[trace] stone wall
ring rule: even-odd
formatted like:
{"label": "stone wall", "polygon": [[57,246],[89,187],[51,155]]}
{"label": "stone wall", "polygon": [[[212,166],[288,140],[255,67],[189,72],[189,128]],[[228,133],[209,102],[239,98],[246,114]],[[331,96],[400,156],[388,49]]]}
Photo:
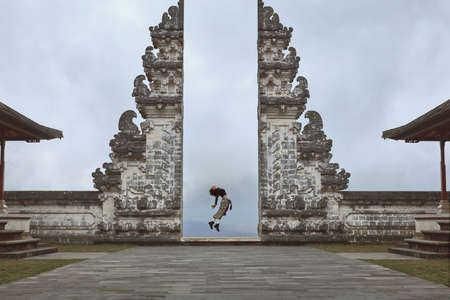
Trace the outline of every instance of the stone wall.
{"label": "stone wall", "polygon": [[[31,216],[31,234],[44,240],[68,243],[88,243],[105,241],[127,241],[120,238],[121,229],[117,227],[110,229],[119,238],[113,239],[106,239],[102,228],[104,215],[109,213],[103,209],[108,209],[100,199],[102,193],[93,191],[21,191],[19,192],[5,192],[5,197],[10,213],[27,215]],[[324,242],[338,239],[353,242],[377,242],[394,240],[398,241],[414,235],[415,227],[414,218],[416,214],[431,214],[436,212],[440,197],[440,192],[363,192],[345,191],[337,205],[338,217],[343,226],[342,231]],[[146,232],[140,232],[141,236],[133,239],[129,238],[128,241],[141,242],[155,242],[153,237],[146,237]],[[158,211],[158,215],[148,216],[149,221],[153,218],[158,222],[162,219],[171,217],[170,212]],[[273,218],[283,218],[282,213],[272,210]],[[307,216],[298,214],[299,219]],[[129,218],[137,218],[142,217],[134,215]],[[167,242],[163,239],[156,242]],[[292,218],[292,212],[288,215]]]}
{"label": "stone wall", "polygon": [[[342,232],[324,242],[336,240],[336,236],[343,240],[354,242],[378,242],[394,240],[398,241],[414,235],[415,228],[414,215],[432,214],[436,212],[440,197],[440,192],[360,192],[346,191],[342,192],[342,199],[338,203],[338,217],[343,226]],[[5,197],[11,214],[31,215],[31,234],[44,240],[55,241],[67,243],[88,243],[105,241],[102,225],[105,207],[100,199],[101,193],[88,191],[22,191],[18,192],[5,192]],[[141,242],[150,242],[154,241],[153,237],[145,238],[145,232],[141,232],[141,237],[130,241]],[[169,214],[165,215],[163,211],[159,211],[159,215],[154,216],[157,221],[163,218],[170,218]],[[274,218],[282,218],[284,215],[275,215],[276,211],[272,211]],[[120,234],[120,228],[113,228],[112,230]],[[110,241],[123,241],[118,238]],[[299,218],[306,217],[299,214]]]}
{"label": "stone wall", "polygon": [[19,214],[31,216],[30,229],[31,235],[47,241],[54,241],[64,243],[93,243],[98,229],[98,225],[102,220],[102,206],[98,197],[100,192],[78,191],[19,191],[15,192],[5,192],[5,197],[9,210],[9,214]]}
{"label": "stone wall", "polygon": [[437,207],[441,196],[439,192],[366,192],[346,191],[342,192],[343,198],[339,203],[339,216],[343,224],[347,239],[351,242],[357,241],[362,242],[399,241],[414,236],[415,232],[415,221],[414,217],[419,214],[432,214],[437,212]]}

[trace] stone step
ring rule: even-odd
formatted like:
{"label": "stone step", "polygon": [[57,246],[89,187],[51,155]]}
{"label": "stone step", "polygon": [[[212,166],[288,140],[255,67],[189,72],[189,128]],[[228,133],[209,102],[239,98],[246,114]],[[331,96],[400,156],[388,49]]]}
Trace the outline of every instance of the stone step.
{"label": "stone step", "polygon": [[40,255],[45,254],[54,253],[58,251],[58,249],[56,248],[46,247],[48,248],[38,248],[22,250],[9,252],[0,252],[0,258],[22,258]]}
{"label": "stone step", "polygon": [[23,230],[0,230],[0,241],[13,240],[17,240],[21,239],[24,232]]}
{"label": "stone step", "polygon": [[448,231],[450,230],[450,220],[440,220],[442,221],[438,221],[438,223],[440,227],[441,230]]}
{"label": "stone step", "polygon": [[0,221],[0,230],[5,230],[5,227],[7,223],[7,221],[1,220]]}
{"label": "stone step", "polygon": [[11,240],[7,241],[0,241],[0,252],[7,252],[24,250],[36,248],[39,241],[39,239],[36,239],[30,238],[28,239]]}
{"label": "stone step", "polygon": [[440,252],[447,253],[449,252],[450,242],[448,241],[436,241],[432,240],[412,239],[405,239],[405,240],[408,244],[409,249],[414,249],[432,252]]}
{"label": "stone step", "polygon": [[443,258],[450,257],[450,253],[433,252],[414,249],[406,248],[389,248],[389,252],[391,253],[409,256],[428,259],[431,258]]}
{"label": "stone step", "polygon": [[439,230],[426,230],[422,231],[425,240],[442,241],[450,241],[450,231],[446,231],[442,230],[438,231]]}
{"label": "stone step", "polygon": [[223,246],[230,245],[260,245],[263,243],[257,238],[207,238],[189,237],[185,237],[181,239],[181,245],[194,246],[217,245]]}

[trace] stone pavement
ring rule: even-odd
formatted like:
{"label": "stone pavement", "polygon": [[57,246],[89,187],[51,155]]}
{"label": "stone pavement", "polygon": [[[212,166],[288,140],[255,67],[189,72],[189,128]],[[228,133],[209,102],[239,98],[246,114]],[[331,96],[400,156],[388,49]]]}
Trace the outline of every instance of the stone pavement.
{"label": "stone pavement", "polygon": [[309,247],[289,246],[156,246],[132,248],[67,266],[29,278],[0,286],[0,296],[1,300],[12,299],[182,299],[361,299],[448,299],[450,288],[413,277],[378,266]]}
{"label": "stone pavement", "polygon": [[57,253],[53,253],[41,255],[33,257],[29,257],[25,259],[29,259],[32,260],[39,259],[49,259],[47,260],[56,259],[92,259],[101,257],[107,254],[108,253],[102,252],[55,252]]}
{"label": "stone pavement", "polygon": [[357,259],[378,260],[421,260],[421,258],[419,258],[408,256],[390,253],[383,252],[375,253],[377,252],[367,253],[353,253],[347,252],[349,253],[335,253],[343,257],[349,258],[352,259]]}

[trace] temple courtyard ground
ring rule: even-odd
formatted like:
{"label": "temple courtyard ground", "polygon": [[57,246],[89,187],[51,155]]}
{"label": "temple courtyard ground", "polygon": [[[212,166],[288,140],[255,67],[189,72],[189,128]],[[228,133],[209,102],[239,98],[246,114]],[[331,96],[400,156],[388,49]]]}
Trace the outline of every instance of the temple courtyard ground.
{"label": "temple courtyard ground", "polygon": [[[449,299],[450,288],[405,274],[359,260],[360,256],[355,254],[339,254],[327,252],[316,248],[292,246],[155,246],[130,248],[119,252],[90,254],[71,254],[63,253],[55,254],[52,258],[76,258],[86,258],[87,260],[69,265],[31,277],[6,284],[0,285],[0,299],[7,299],[365,299]],[[378,257],[387,258],[378,253]]]}

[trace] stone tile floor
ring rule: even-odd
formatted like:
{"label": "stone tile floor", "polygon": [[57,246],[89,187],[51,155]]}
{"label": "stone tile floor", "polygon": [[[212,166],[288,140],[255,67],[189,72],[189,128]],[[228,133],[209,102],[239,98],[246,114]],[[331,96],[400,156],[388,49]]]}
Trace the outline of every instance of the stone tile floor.
{"label": "stone tile floor", "polygon": [[320,250],[306,247],[256,246],[182,246],[160,247],[137,247],[87,260],[32,277],[0,286],[0,299],[170,299],[365,299],[449,299],[450,288],[381,267]]}
{"label": "stone tile floor", "polygon": [[348,252],[350,253],[335,253],[337,254],[343,257],[344,257],[352,259],[366,259],[387,260],[421,260],[421,258],[419,258],[408,256],[390,253],[385,253],[381,252],[377,253],[352,253]]}
{"label": "stone tile floor", "polygon": [[101,252],[55,252],[57,253],[53,253],[41,255],[34,257],[29,257],[24,259],[28,259],[32,260],[36,259],[50,259],[48,260],[55,259],[90,259],[99,258],[109,253]]}

